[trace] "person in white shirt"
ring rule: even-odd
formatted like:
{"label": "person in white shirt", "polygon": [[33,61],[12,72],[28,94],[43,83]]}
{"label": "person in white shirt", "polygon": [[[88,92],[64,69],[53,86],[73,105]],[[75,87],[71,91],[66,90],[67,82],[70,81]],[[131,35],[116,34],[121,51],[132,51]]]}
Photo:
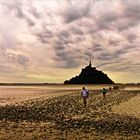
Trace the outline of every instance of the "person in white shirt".
{"label": "person in white shirt", "polygon": [[87,99],[89,96],[89,91],[84,87],[83,86],[81,93],[81,97],[83,98],[84,106],[88,105],[87,104]]}

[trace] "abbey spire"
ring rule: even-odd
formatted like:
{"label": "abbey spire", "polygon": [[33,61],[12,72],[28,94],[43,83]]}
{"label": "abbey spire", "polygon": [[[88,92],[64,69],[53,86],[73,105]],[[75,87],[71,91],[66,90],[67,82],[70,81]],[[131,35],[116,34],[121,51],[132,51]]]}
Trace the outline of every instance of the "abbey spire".
{"label": "abbey spire", "polygon": [[90,58],[89,65],[91,68],[92,66],[91,59]]}

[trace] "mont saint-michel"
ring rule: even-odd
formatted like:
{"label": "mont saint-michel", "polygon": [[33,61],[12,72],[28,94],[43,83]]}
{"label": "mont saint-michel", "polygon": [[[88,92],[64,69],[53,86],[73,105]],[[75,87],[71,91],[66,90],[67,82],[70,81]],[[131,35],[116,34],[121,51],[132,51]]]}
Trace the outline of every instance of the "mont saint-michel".
{"label": "mont saint-michel", "polygon": [[69,80],[66,80],[65,79],[64,84],[114,84],[114,82],[106,75],[108,74],[106,74],[101,71],[96,69],[96,67],[92,67],[91,61],[90,60],[89,65],[82,69],[81,73],[77,76],[74,77]]}

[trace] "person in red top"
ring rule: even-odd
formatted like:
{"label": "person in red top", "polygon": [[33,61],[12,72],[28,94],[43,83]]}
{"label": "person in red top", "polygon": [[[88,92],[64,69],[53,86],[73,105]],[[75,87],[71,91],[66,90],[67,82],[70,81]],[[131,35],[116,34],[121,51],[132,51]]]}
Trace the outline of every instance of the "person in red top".
{"label": "person in red top", "polygon": [[83,86],[81,93],[81,97],[83,98],[84,106],[88,105],[87,104],[87,99],[89,96],[89,91],[84,87]]}

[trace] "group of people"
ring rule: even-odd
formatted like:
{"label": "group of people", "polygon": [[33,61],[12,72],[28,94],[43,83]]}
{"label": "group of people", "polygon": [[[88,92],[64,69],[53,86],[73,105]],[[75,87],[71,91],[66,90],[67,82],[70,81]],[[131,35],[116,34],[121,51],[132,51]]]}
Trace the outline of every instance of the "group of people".
{"label": "group of people", "polygon": [[[84,87],[83,87],[81,92],[81,96],[83,99],[84,106],[88,105],[87,104],[87,99],[89,96],[89,91]],[[110,86],[108,90],[105,88],[102,89],[103,99],[107,98],[106,97],[106,95],[107,91],[111,91],[112,89]],[[114,86],[113,89],[117,89],[118,91],[119,87],[118,86]]]}

